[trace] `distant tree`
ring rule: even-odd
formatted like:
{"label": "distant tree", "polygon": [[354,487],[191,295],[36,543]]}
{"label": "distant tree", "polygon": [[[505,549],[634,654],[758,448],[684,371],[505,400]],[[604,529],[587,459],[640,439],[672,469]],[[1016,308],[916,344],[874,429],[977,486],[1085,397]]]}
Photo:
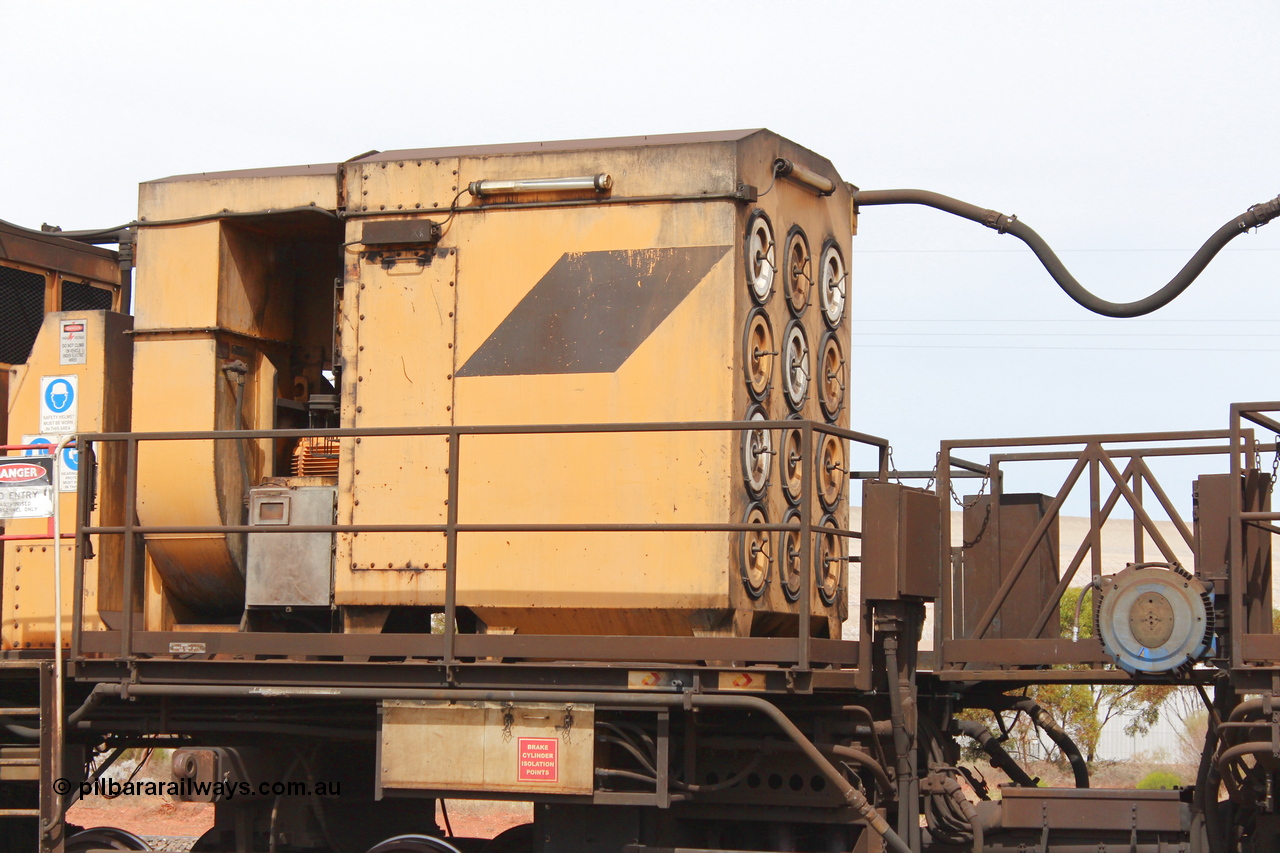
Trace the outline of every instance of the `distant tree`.
{"label": "distant tree", "polygon": [[[1174,690],[1168,686],[1134,683],[1094,685],[1045,685],[1037,688],[1035,697],[1040,704],[1050,710],[1079,747],[1087,762],[1091,764],[1096,761],[1102,734],[1107,725],[1118,718],[1126,718],[1124,733],[1130,737],[1146,734],[1159,721],[1162,707]],[[1065,592],[1059,605],[1061,635],[1070,636],[1074,626],[1077,603],[1082,595],[1079,635],[1084,639],[1095,635],[1092,605],[1092,588],[1076,589]]]}
{"label": "distant tree", "polygon": [[[1089,765],[1096,763],[1103,732],[1109,724],[1120,718],[1126,719],[1123,732],[1130,737],[1146,734],[1159,721],[1162,708],[1175,689],[1167,686],[1125,682],[1117,684],[1074,684],[1040,685],[1029,689],[1026,693],[1054,717],[1075,743]],[[1068,589],[1060,602],[1060,632],[1062,636],[1071,636],[1075,621],[1076,606],[1083,591],[1079,636],[1083,638],[1094,637],[1091,588],[1082,589]],[[1015,742],[1020,740],[1025,748],[1034,734],[1020,724],[1013,734]],[[1050,751],[1050,758],[1065,765],[1065,759],[1056,748]]]}

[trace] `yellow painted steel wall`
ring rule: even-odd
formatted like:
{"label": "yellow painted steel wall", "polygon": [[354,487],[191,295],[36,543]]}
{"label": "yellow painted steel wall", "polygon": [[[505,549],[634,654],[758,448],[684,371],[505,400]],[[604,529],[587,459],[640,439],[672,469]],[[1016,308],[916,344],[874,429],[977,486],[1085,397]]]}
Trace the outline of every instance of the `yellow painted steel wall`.
{"label": "yellow painted steel wall", "polygon": [[[818,253],[827,238],[837,239],[847,264],[851,219],[847,189],[829,198],[781,181],[757,206],[725,199],[461,212],[451,220],[439,255],[426,267],[397,261],[394,272],[382,270],[382,256],[359,252],[363,221],[351,221],[342,330],[349,371],[344,381],[344,425],[392,425],[433,407],[419,402],[423,378],[403,372],[405,363],[424,365],[436,400],[429,424],[511,424],[733,420],[745,416],[748,400],[743,384],[742,330],[753,303],[746,291],[742,232],[753,208],[766,209],[781,230],[802,221]],[[738,535],[719,533],[464,533],[459,537],[458,600],[492,628],[547,633],[747,633],[752,621],[734,613],[796,613],[774,582],[758,601],[744,594],[737,567]],[[745,509],[738,434],[688,433],[627,435],[463,436],[458,517],[462,523],[720,523],[740,520]],[[715,259],[690,292],[615,371],[584,372],[509,370],[469,376],[467,365],[560,262],[594,253],[688,247],[718,249]],[[370,212],[445,207],[469,181],[610,173],[615,197],[732,193],[740,183],[768,184],[776,155],[822,161],[767,132],[754,142],[358,163],[347,167],[348,198]],[[347,447],[339,506],[343,521],[442,523],[445,511],[447,446],[422,439],[367,439]],[[334,593],[343,605],[443,604],[443,538],[416,535],[407,554],[402,534],[360,535],[340,547]],[[382,492],[388,471],[371,474],[354,456],[377,443],[396,459],[411,446],[415,474]],[[780,291],[765,304],[780,339],[789,316]],[[765,501],[774,522],[783,520],[784,502],[775,477]],[[808,309],[811,351],[818,350],[824,328],[816,304]],[[790,411],[776,387],[764,401],[769,417],[784,419]],[[519,345],[535,349],[557,329],[531,327]],[[814,596],[813,612],[823,621],[840,613]],[[816,394],[798,412],[821,422]],[[847,353],[847,320],[839,332]],[[385,301],[396,286],[399,302]]]}
{"label": "yellow painted steel wall", "polygon": [[[849,192],[829,162],[765,130],[658,144],[638,141],[503,152],[459,151],[438,156],[384,155],[339,165],[178,179],[143,185],[139,247],[136,430],[234,428],[234,384],[222,370],[239,356],[247,363],[244,426],[271,427],[280,348],[297,342],[297,303],[273,296],[279,274],[269,248],[250,233],[278,217],[163,226],[158,219],[310,206],[347,212],[345,235],[307,250],[342,256],[341,301],[335,320],[344,427],[733,420],[747,415],[743,333],[755,305],[747,286],[746,228],[757,209],[772,222],[779,276],[763,307],[779,349],[792,316],[783,294],[782,254],[792,225],[805,229],[815,268],[828,241],[838,246],[847,271],[853,226]],[[460,538],[457,599],[493,630],[564,633],[794,633],[797,605],[781,592],[779,538],[773,535],[771,579],[757,598],[743,588],[737,533],[464,533]],[[462,437],[458,514],[462,523],[738,523],[748,510],[740,433]],[[346,439],[340,449],[338,521],[358,524],[441,523],[446,518],[448,444],[443,438]],[[139,466],[139,516],[143,524],[214,524],[239,521],[243,485],[232,441],[171,443],[145,448]],[[348,608],[443,604],[443,534],[339,534],[334,584],[335,603]],[[222,536],[150,537],[147,549],[171,597],[233,617],[241,592],[240,544]],[[601,174],[613,176],[609,195],[495,197],[487,209],[464,191],[470,181]],[[362,241],[371,222],[421,221],[425,213],[446,228],[439,247],[408,246],[399,254]],[[795,407],[783,400],[778,359],[761,408],[769,418],[825,419],[815,392]],[[781,155],[834,181],[829,197],[772,174]],[[600,363],[569,364],[582,354],[563,341],[600,318]],[[810,376],[826,330],[816,295],[797,321],[808,335]],[[762,504],[770,522],[781,522],[788,509],[774,457]],[[810,590],[816,625],[838,629],[844,590],[830,605]],[[268,447],[248,447],[251,481],[273,473]],[[686,287],[650,300],[650,291],[681,277]],[[635,314],[597,310],[604,293]],[[849,352],[848,309],[834,337]],[[634,272],[640,299],[616,284]],[[833,523],[847,524],[847,486]],[[502,210],[501,203],[529,201],[545,205]],[[744,201],[746,183],[761,191],[757,201]],[[849,425],[847,400],[833,422]]]}
{"label": "yellow painted steel wall", "polygon": [[[40,400],[42,376],[77,376],[76,404],[78,432],[93,432],[128,429],[131,347],[126,336],[132,319],[124,315],[102,311],[47,313],[27,364],[19,366],[8,397],[9,425],[8,444],[19,444],[24,436],[40,435]],[[0,624],[0,649],[52,648],[54,640],[54,543],[51,539],[4,541],[3,620]],[[117,538],[91,536],[95,558],[86,561],[84,594],[86,629],[100,629],[99,609],[120,611],[120,591],[112,579],[119,574],[120,543]],[[83,319],[86,327],[85,364],[62,364],[58,322],[65,319]],[[62,540],[64,646],[69,643],[73,605],[74,541]],[[12,535],[47,535],[49,519],[22,519],[5,521],[4,533]],[[77,497],[74,491],[59,492],[62,533],[75,533]],[[105,499],[93,515],[93,523],[119,524],[121,507]],[[117,478],[123,472],[119,453],[100,453],[101,477]],[[99,568],[103,576],[100,590]]]}

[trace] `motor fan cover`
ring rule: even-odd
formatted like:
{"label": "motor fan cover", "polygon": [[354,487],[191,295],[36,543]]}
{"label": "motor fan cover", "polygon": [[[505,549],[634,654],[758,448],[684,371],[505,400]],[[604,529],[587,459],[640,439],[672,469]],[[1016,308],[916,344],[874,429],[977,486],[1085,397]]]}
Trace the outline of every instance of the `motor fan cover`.
{"label": "motor fan cover", "polygon": [[1213,635],[1213,609],[1209,593],[1201,582],[1180,569],[1139,564],[1130,566],[1116,575],[1103,579],[1096,627],[1105,649],[1119,667],[1131,673],[1161,673],[1190,668],[1211,650]]}

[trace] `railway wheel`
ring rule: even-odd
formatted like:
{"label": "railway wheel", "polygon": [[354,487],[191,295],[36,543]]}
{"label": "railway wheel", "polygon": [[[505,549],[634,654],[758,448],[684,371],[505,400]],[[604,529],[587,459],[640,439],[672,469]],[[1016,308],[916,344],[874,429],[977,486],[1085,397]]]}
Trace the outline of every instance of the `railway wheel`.
{"label": "railway wheel", "polygon": [[111,850],[120,851],[152,851],[151,847],[141,838],[124,830],[112,827],[96,827],[83,830],[69,837],[64,846],[65,853],[85,853],[89,851]]}
{"label": "railway wheel", "polygon": [[457,847],[443,839],[431,836],[415,834],[406,834],[387,839],[370,848],[366,853],[461,853]]}
{"label": "railway wheel", "polygon": [[534,853],[536,837],[534,824],[527,823],[511,827],[496,836],[483,847],[480,853]]}

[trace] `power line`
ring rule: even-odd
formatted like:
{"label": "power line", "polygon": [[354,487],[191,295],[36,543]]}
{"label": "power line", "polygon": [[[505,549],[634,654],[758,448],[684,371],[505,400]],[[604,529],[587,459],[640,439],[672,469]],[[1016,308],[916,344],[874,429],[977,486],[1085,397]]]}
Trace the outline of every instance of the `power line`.
{"label": "power line", "polygon": [[1128,335],[1121,333],[1053,332],[938,332],[856,332],[858,337],[1041,337],[1049,338],[1072,337],[1102,337],[1135,339],[1154,338],[1195,338],[1218,337],[1243,338],[1271,338],[1280,337],[1280,333],[1199,333],[1148,333],[1137,335]]}
{"label": "power line", "polygon": [[852,346],[856,348],[940,349],[952,350],[963,349],[1004,350],[1017,350],[1028,351],[1033,350],[1083,352],[1173,352],[1186,354],[1212,352],[1237,353],[1261,353],[1280,352],[1280,349],[1266,348],[1214,348],[1202,347],[1188,348],[1166,347],[1093,347],[1089,346],[1071,347],[1063,347],[1048,346],[1042,347],[1024,346],[907,344],[861,344],[853,341]]}
{"label": "power line", "polygon": [[[992,254],[1026,254],[1026,249],[1013,249],[858,249],[854,255],[867,254],[963,254],[973,253]],[[1167,253],[1188,254],[1195,250],[1189,249],[1143,249],[1118,248],[1114,249],[1069,249],[1055,250],[1056,254],[1097,253]],[[1230,250],[1234,252],[1280,252],[1280,248],[1258,247],[1241,247]]]}

